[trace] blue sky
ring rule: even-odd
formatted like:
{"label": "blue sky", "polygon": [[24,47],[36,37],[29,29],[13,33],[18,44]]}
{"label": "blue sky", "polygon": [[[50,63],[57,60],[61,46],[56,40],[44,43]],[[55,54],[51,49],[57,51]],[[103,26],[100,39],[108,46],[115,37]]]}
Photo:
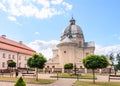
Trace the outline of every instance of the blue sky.
{"label": "blue sky", "polygon": [[119,6],[120,0],[0,0],[0,35],[6,35],[8,39],[9,38],[16,41],[22,41],[29,46],[35,50],[39,52],[48,53],[48,56],[51,55],[51,50],[54,46],[60,40],[60,36],[62,31],[65,27],[69,25],[69,20],[71,19],[72,15],[76,21],[76,24],[80,26],[82,29],[84,34],[85,40],[86,41],[94,41],[96,45],[96,50],[97,54],[106,52],[107,53],[114,50],[115,51],[119,51],[120,44],[120,9],[119,11],[120,5]]}

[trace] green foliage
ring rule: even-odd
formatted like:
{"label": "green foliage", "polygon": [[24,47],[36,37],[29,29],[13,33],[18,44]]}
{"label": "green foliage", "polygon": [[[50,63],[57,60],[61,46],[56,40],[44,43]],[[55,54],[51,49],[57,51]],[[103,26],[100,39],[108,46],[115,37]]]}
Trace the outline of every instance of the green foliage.
{"label": "green foliage", "polygon": [[74,84],[74,86],[120,86],[120,82],[103,82],[105,81],[101,82],[96,82],[96,84],[91,83],[93,82],[87,81],[76,81]]}
{"label": "green foliage", "polygon": [[34,54],[32,57],[27,60],[27,64],[29,67],[36,68],[36,80],[38,80],[38,68],[39,68],[43,69],[46,61],[47,61],[45,57],[41,54]]}
{"label": "green foliage", "polygon": [[32,57],[27,60],[27,64],[29,67],[36,68],[42,68],[40,69],[44,68],[45,62],[47,61],[45,57],[43,55],[39,54],[34,54]]}
{"label": "green foliage", "polygon": [[117,68],[119,71],[120,69],[120,53],[118,53],[116,57],[117,63],[118,61]]}
{"label": "green foliage", "polygon": [[15,85],[13,86],[26,86],[26,84],[23,80],[21,76],[17,81]]}
{"label": "green foliage", "polygon": [[96,55],[90,55],[88,56],[87,57],[83,59],[83,65],[88,69],[92,69],[93,77],[93,83],[95,83],[95,71],[93,70],[101,68],[106,68],[109,64],[109,62],[105,56],[101,55],[102,56]]}
{"label": "green foliage", "polygon": [[91,55],[87,56],[87,57],[83,59],[83,65],[88,69],[92,69],[105,68],[109,65],[109,62],[106,57],[102,55],[103,56],[95,55]]}
{"label": "green foliage", "polygon": [[72,69],[73,67],[73,63],[68,63],[64,65],[64,69]]}
{"label": "green foliage", "polygon": [[8,65],[8,67],[16,67],[16,63],[13,61],[11,61],[7,63]]}
{"label": "green foliage", "polygon": [[115,65],[114,64],[114,59],[115,61],[114,56],[112,52],[109,57],[109,58],[111,62],[111,66]]}

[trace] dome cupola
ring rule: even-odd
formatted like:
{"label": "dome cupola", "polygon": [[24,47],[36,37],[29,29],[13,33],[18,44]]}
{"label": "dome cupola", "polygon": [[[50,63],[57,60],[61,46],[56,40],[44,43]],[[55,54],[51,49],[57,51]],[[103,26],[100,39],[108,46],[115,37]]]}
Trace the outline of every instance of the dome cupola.
{"label": "dome cupola", "polygon": [[81,28],[79,28],[81,27],[75,24],[75,20],[72,16],[72,19],[70,21],[70,25],[66,27],[63,31],[61,36],[61,40],[62,40],[66,37],[72,38],[79,37],[80,37],[81,34],[83,37],[83,33]]}

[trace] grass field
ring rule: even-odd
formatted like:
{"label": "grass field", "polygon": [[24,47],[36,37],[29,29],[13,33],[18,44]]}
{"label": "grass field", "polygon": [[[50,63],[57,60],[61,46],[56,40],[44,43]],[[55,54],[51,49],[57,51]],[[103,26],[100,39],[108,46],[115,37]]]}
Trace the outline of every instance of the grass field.
{"label": "grass field", "polygon": [[[35,78],[23,78],[23,80],[27,83],[31,83],[44,84],[49,84],[55,82],[57,80],[49,79],[39,79],[37,82]],[[0,81],[8,81],[15,82],[19,79],[17,78],[4,77],[0,77]]]}
{"label": "grass field", "polygon": [[120,82],[96,82],[94,85],[93,82],[83,81],[76,81],[74,84],[74,86],[120,86]]}
{"label": "grass field", "polygon": [[[71,75],[67,73],[60,73],[62,74],[58,74],[59,79],[60,78],[76,78],[78,77],[75,75]],[[93,78],[92,74],[83,74],[78,76],[80,79],[92,79]],[[57,76],[51,76],[53,77],[57,77]]]}

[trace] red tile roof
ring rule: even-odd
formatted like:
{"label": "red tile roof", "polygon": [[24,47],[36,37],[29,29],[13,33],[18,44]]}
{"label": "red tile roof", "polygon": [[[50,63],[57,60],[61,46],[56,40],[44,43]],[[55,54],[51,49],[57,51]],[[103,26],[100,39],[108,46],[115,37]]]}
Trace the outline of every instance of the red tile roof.
{"label": "red tile roof", "polygon": [[37,52],[33,50],[27,46],[21,43],[17,42],[14,41],[6,38],[7,37],[0,36],[0,49],[8,50],[11,51],[24,54],[31,55],[35,53]]}

